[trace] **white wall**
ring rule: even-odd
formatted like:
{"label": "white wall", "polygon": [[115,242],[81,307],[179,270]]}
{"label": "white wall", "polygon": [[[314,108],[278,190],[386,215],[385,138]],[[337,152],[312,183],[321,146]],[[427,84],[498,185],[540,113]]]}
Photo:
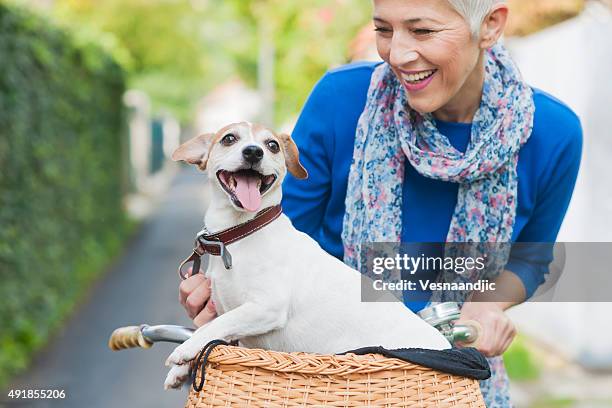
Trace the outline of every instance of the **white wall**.
{"label": "white wall", "polygon": [[[575,192],[558,240],[577,242],[612,241],[612,11],[598,3],[591,2],[584,13],[576,18],[528,37],[516,40],[508,39],[508,45],[528,82],[560,99],[571,107],[581,118],[584,130],[584,149],[580,173]],[[612,367],[612,303],[530,303],[514,308],[509,313],[521,330],[556,348],[568,357],[590,364],[595,360],[600,364]],[[584,270],[584,279],[596,279],[597,274],[612,274],[612,265],[608,265],[606,270]]]}

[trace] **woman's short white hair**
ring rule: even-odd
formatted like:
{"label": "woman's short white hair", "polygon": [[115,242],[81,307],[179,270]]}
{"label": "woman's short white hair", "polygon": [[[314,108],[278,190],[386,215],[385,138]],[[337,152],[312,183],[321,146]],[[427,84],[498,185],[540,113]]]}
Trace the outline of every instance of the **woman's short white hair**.
{"label": "woman's short white hair", "polygon": [[480,27],[485,18],[496,4],[502,3],[506,0],[448,0],[457,12],[463,16],[468,23],[475,38],[478,38],[480,34]]}

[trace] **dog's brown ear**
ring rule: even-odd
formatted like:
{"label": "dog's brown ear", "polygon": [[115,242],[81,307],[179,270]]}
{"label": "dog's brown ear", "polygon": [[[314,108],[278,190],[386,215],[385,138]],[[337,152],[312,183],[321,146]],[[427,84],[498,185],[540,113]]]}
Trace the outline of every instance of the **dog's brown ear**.
{"label": "dog's brown ear", "polygon": [[197,165],[201,170],[205,170],[208,159],[211,146],[215,134],[209,133],[211,134],[204,134],[191,139],[178,147],[172,154],[172,159],[175,161],[184,161],[190,164]]}
{"label": "dog's brown ear", "polygon": [[280,134],[279,136],[283,144],[284,148],[285,160],[287,168],[292,175],[298,179],[305,179],[309,176],[306,170],[302,165],[299,160],[299,153],[296,145],[290,136],[286,134]]}

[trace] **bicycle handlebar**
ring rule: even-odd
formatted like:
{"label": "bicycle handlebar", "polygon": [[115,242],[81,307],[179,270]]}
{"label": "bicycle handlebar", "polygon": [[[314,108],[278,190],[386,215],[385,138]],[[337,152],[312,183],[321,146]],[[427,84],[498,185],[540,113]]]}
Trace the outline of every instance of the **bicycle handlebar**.
{"label": "bicycle handlebar", "polygon": [[[114,351],[138,347],[146,349],[152,347],[155,342],[165,342],[182,343],[190,338],[193,334],[195,329],[174,325],[161,325],[151,326],[143,324],[139,326],[129,326],[116,329],[112,334],[108,343],[109,347]],[[427,315],[419,312],[419,315],[439,330],[451,343],[460,342],[465,346],[477,347],[478,340],[482,331],[481,325],[476,321],[465,321],[460,325],[452,324],[459,317],[457,304],[447,303],[424,311]]]}
{"label": "bicycle handlebar", "polygon": [[467,346],[476,347],[477,343],[482,331],[481,325],[476,321],[471,320],[469,321],[465,321],[460,325],[454,325],[450,331],[448,338],[452,339],[450,343],[460,342],[463,346]]}
{"label": "bicycle handlebar", "polygon": [[132,326],[122,327],[114,330],[109,339],[108,345],[111,350],[115,351],[138,347],[146,349],[152,347],[155,342],[165,342],[182,343],[191,337],[195,330],[187,327],[172,325],[161,325],[151,326],[144,324],[139,326]]}

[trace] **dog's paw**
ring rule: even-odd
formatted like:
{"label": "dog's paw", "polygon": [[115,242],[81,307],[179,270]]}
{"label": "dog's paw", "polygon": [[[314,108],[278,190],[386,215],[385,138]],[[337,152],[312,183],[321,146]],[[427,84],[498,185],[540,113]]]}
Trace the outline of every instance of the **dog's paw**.
{"label": "dog's paw", "polygon": [[189,367],[188,363],[183,365],[173,365],[170,370],[168,374],[164,383],[164,390],[176,389],[180,389],[182,385],[189,377]]}
{"label": "dog's paw", "polygon": [[170,355],[167,359],[165,364],[166,366],[177,365],[181,365],[194,359],[200,350],[204,346],[199,346],[192,338],[175,348],[175,349]]}

